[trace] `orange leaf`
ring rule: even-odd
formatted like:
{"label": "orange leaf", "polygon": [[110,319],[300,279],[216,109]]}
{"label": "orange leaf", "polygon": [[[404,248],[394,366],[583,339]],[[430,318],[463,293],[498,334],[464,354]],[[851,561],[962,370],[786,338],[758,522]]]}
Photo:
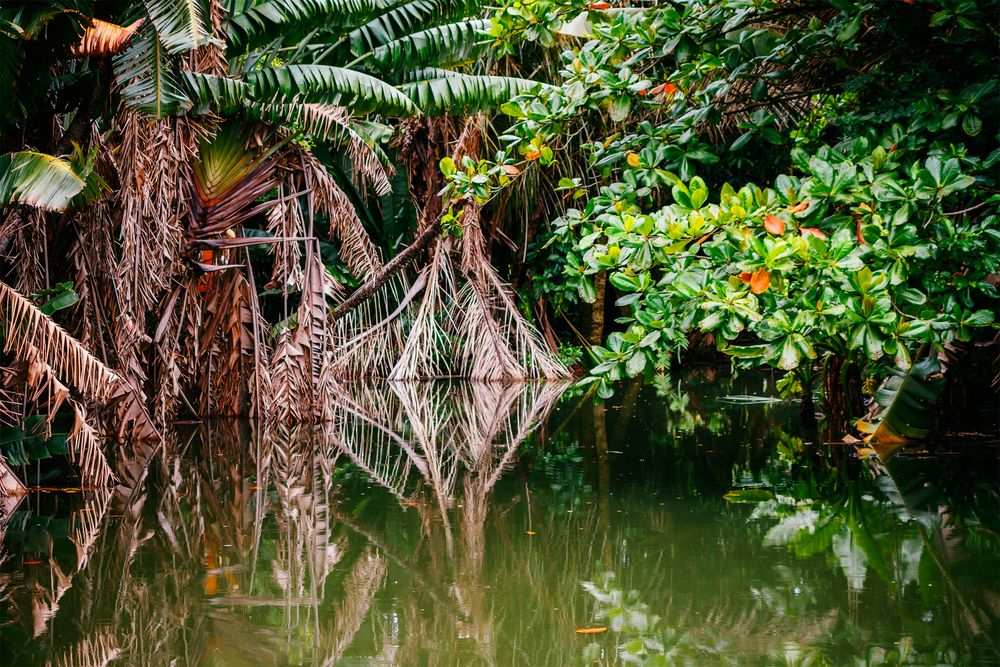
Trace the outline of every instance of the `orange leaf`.
{"label": "orange leaf", "polygon": [[122,52],[127,46],[139,27],[144,21],[140,19],[128,26],[124,27],[97,19],[92,19],[90,25],[85,29],[80,41],[70,49],[70,55],[74,58],[114,55]]}
{"label": "orange leaf", "polygon": [[808,201],[803,201],[787,209],[791,213],[796,213],[800,212],[804,210],[808,207],[809,203]]}
{"label": "orange leaf", "polygon": [[414,501],[401,501],[401,506],[408,507],[418,506],[418,503]]}
{"label": "orange leaf", "polygon": [[742,272],[740,275],[740,279],[744,284],[748,284],[751,282],[752,274],[749,272]]}
{"label": "orange leaf", "polygon": [[526,159],[530,161],[537,160],[541,155],[541,151],[529,151],[525,156]]}
{"label": "orange leaf", "polygon": [[764,221],[764,228],[770,233],[776,235],[782,235],[785,231],[785,224],[783,220],[773,215],[766,215]]}
{"label": "orange leaf", "polygon": [[641,96],[646,96],[650,93],[649,92],[648,90],[644,88],[637,91],[637,94]]}
{"label": "orange leaf", "polygon": [[609,629],[606,627],[595,627],[591,628],[580,628],[575,631],[578,634],[596,634],[605,632]]}
{"label": "orange leaf", "polygon": [[808,227],[803,227],[798,230],[803,237],[811,235],[822,240],[826,240],[827,236],[821,231],[816,228]]}
{"label": "orange leaf", "polygon": [[626,157],[626,160],[629,165],[633,167],[639,167],[641,163],[640,158],[638,154],[634,152],[629,152]]}
{"label": "orange leaf", "polygon": [[669,82],[663,85],[663,90],[668,96],[672,96],[681,90],[677,86]]}
{"label": "orange leaf", "polygon": [[756,271],[752,276],[750,281],[751,291],[755,294],[761,294],[769,288],[770,284],[770,276],[766,269],[762,268]]}
{"label": "orange leaf", "polygon": [[862,230],[862,223],[860,217],[856,218],[857,223],[856,230],[857,240],[859,244],[864,245],[867,243],[863,235]]}
{"label": "orange leaf", "polygon": [[526,530],[526,534],[531,535],[536,535],[536,533],[537,532],[528,530],[527,532]]}
{"label": "orange leaf", "polygon": [[513,165],[503,165],[502,168],[505,173],[509,176],[516,176],[520,174],[521,170],[517,166]]}
{"label": "orange leaf", "polygon": [[609,9],[612,5],[607,2],[596,2],[588,5],[586,9],[593,10],[597,10],[601,11]]}

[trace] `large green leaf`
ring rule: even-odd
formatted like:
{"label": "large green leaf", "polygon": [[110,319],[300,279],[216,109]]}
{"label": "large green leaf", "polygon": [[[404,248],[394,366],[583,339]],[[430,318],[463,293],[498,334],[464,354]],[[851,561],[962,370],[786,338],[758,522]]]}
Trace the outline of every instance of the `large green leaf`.
{"label": "large green leaf", "polygon": [[126,51],[114,57],[114,67],[122,98],[126,105],[158,118],[185,111],[192,106],[191,100],[184,94],[173,61],[157,38],[155,31],[147,28],[135,39]]}
{"label": "large green leaf", "polygon": [[212,40],[212,32],[209,16],[208,0],[145,0],[146,9],[155,27],[161,44],[172,54],[184,53],[206,44]]}
{"label": "large green leaf", "polygon": [[414,0],[397,5],[349,33],[352,51],[357,55],[366,53],[377,47],[413,32],[460,19],[474,14],[481,10],[481,3],[470,0]]}
{"label": "large green leaf", "polygon": [[181,79],[186,93],[195,103],[192,113],[205,113],[212,111],[226,114],[240,107],[249,93],[249,87],[245,82],[235,79],[201,73],[185,71],[181,73]]}
{"label": "large green leaf", "polygon": [[927,436],[935,425],[936,417],[935,405],[944,387],[945,380],[941,375],[941,365],[936,357],[924,357],[907,369],[893,369],[875,395],[877,407],[857,424],[859,430],[867,435],[866,441],[888,446],[901,445]]}
{"label": "large green leaf", "polygon": [[444,67],[465,61],[490,44],[491,40],[486,33],[490,28],[491,23],[487,20],[472,20],[438,26],[403,36],[373,50],[370,57],[381,69],[393,69],[428,64]]}
{"label": "large green leaf", "polygon": [[289,102],[296,98],[348,107],[355,113],[377,112],[392,116],[415,115],[419,110],[406,95],[382,80],[360,72],[338,67],[322,65],[290,65],[263,69],[248,73],[246,79],[251,84],[256,100],[274,102]]}
{"label": "large green leaf", "polygon": [[268,0],[230,18],[228,33],[230,43],[239,48],[244,48],[261,37],[273,35],[277,29],[297,24],[305,24],[308,28],[321,27],[329,29],[338,25],[357,25],[382,11],[390,4],[385,0]]}
{"label": "large green leaf", "polygon": [[50,210],[64,210],[72,198],[84,189],[86,182],[76,174],[68,161],[46,154],[28,151],[0,155],[0,207],[15,204],[24,204]]}
{"label": "large green leaf", "polygon": [[460,75],[456,76],[431,79],[402,84],[400,88],[425,114],[436,115],[445,113],[458,114],[473,111],[481,111],[497,107],[519,94],[545,84],[513,77]]}

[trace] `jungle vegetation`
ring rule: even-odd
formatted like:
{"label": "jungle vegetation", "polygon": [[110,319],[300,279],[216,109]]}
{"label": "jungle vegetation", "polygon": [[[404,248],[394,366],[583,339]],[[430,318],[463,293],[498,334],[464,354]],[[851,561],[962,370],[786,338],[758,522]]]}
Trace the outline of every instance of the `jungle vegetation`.
{"label": "jungle vegetation", "polygon": [[[788,395],[821,398],[832,434],[857,419],[868,438],[887,443],[928,433],[947,367],[969,348],[993,338],[1000,256],[997,0],[704,0],[612,3],[571,0],[504,0],[491,5],[466,0],[50,0],[4,3],[0,11],[0,208],[3,456],[17,463],[65,453],[92,486],[112,483],[102,440],[151,441],[175,419],[248,416],[271,427],[330,420],[339,382],[372,378],[407,380],[453,376],[486,381],[565,378],[580,359],[603,397],[625,376],[661,376],[693,350],[721,353],[736,366],[777,368]],[[3,489],[18,490],[17,477],[3,465]]]}

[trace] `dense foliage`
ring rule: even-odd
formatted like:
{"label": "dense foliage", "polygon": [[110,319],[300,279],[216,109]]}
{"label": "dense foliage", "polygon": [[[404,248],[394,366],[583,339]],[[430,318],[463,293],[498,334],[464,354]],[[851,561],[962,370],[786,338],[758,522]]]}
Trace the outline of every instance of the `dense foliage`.
{"label": "dense foliage", "polygon": [[[858,414],[860,370],[874,377],[971,338],[994,321],[1000,246],[997,177],[1000,94],[996,3],[943,0],[893,3],[838,0],[827,3],[729,0],[676,3],[622,10],[600,3],[504,2],[494,18],[494,33],[501,45],[525,37],[549,44],[560,31],[580,31],[580,12],[587,9],[586,39],[563,50],[558,86],[521,95],[502,109],[513,118],[496,161],[469,162],[450,176],[450,190],[486,202],[528,166],[555,169],[569,205],[553,223],[536,288],[557,302],[599,298],[598,279],[604,276],[616,290],[619,326],[593,351],[595,379],[605,381],[663,369],[687,347],[694,331],[714,337],[717,347],[743,365],[766,365],[791,372],[784,385],[790,389],[811,389],[820,370],[829,398]],[[561,150],[586,156],[574,174],[558,159]]]}

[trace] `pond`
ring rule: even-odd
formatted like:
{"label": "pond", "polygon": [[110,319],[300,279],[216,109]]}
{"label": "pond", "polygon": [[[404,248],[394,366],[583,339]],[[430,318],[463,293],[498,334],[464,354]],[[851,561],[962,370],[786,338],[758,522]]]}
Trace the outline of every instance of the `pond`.
{"label": "pond", "polygon": [[625,385],[605,404],[557,385],[390,384],[344,386],[333,424],[264,433],[243,422],[178,426],[157,454],[130,452],[119,463],[123,485],[117,492],[37,491],[0,509],[0,665],[622,665],[792,665],[997,664],[1000,587],[997,444],[954,439],[920,450],[898,452],[885,464],[847,444],[806,445],[798,435],[798,406],[758,397],[773,393],[768,377],[748,376],[734,381],[708,367],[653,386]]}

